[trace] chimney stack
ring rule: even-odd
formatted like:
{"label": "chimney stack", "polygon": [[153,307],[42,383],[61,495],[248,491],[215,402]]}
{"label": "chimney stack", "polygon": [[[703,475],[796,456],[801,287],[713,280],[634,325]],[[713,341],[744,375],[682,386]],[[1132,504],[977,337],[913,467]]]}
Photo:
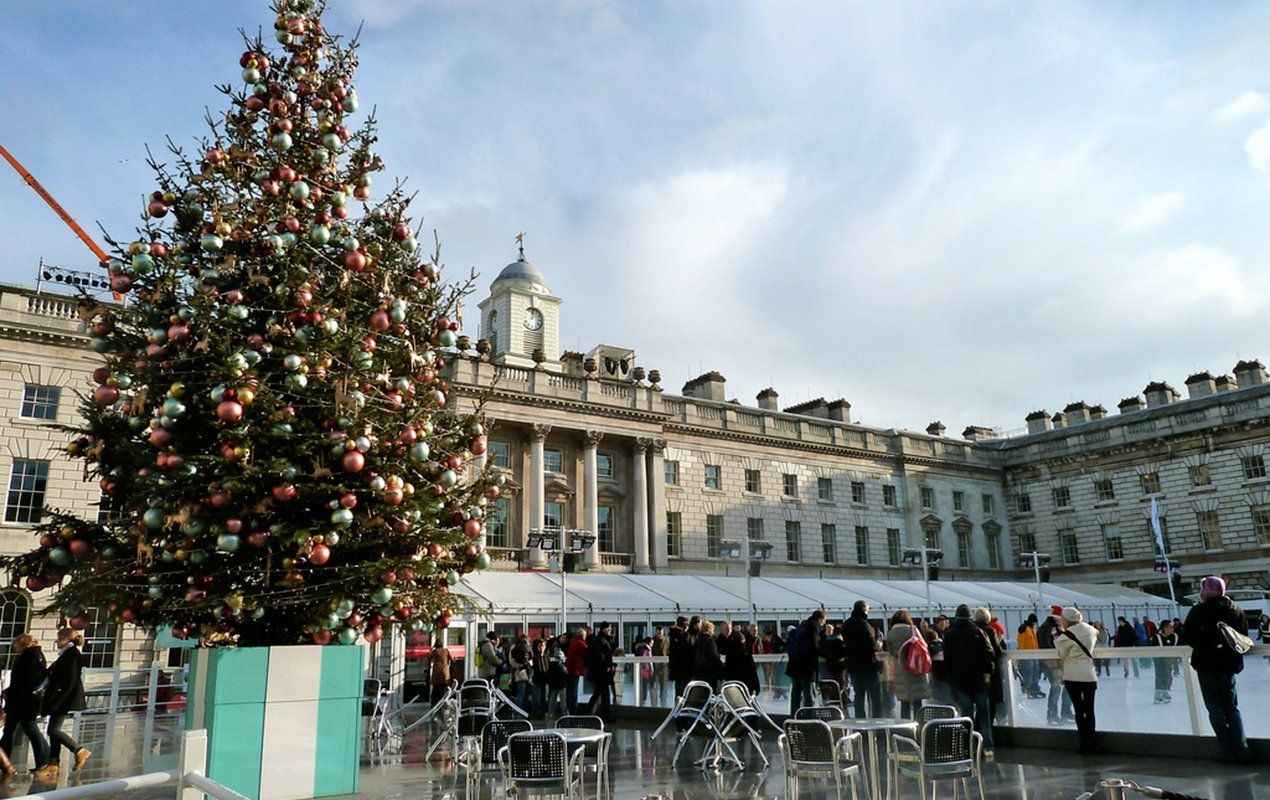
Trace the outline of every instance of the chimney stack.
{"label": "chimney stack", "polygon": [[1067,405],[1064,410],[1068,425],[1074,425],[1081,424],[1089,420],[1089,406],[1083,401],[1079,401]]}
{"label": "chimney stack", "polygon": [[926,428],[926,433],[932,436],[942,436],[945,434],[946,428],[940,421],[932,421]]}
{"label": "chimney stack", "polygon": [[1208,371],[1204,371],[1192,375],[1187,378],[1185,382],[1188,392],[1188,397],[1193,399],[1213,394],[1216,392],[1216,385],[1214,377]]}
{"label": "chimney stack", "polygon": [[757,396],[758,407],[763,410],[774,411],[779,411],[778,394],[774,388],[769,387],[760,391]]}
{"label": "chimney stack", "polygon": [[717,402],[725,402],[725,387],[726,379],[718,371],[711,371],[691,380],[684,384],[682,392],[685,397],[707,400]]}
{"label": "chimney stack", "polygon": [[1051,419],[1054,428],[1059,428],[1066,427],[1067,423],[1066,416],[1063,412],[1057,412]]}
{"label": "chimney stack", "polygon": [[1245,361],[1241,361],[1235,365],[1234,375],[1239,387],[1245,388],[1251,386],[1263,384],[1268,382],[1268,377],[1264,365],[1255,359]]}
{"label": "chimney stack", "polygon": [[1146,408],[1145,404],[1140,396],[1131,397],[1123,399],[1118,405],[1119,412],[1122,414],[1135,412]]}
{"label": "chimney stack", "polygon": [[1052,428],[1052,423],[1046,410],[1038,410],[1027,415],[1026,420],[1028,434],[1035,434],[1044,432]]}
{"label": "chimney stack", "polygon": [[994,430],[987,427],[970,425],[964,430],[962,436],[963,438],[973,442],[996,438],[996,434]]}
{"label": "chimney stack", "polygon": [[829,419],[847,423],[851,423],[851,416],[850,414],[851,404],[844,399],[840,398],[833,401],[829,402],[827,408]]}
{"label": "chimney stack", "polygon": [[1239,388],[1239,385],[1233,377],[1229,375],[1220,375],[1215,378],[1215,390],[1219,393]]}
{"label": "chimney stack", "polygon": [[1154,408],[1175,402],[1180,399],[1179,393],[1168,383],[1160,381],[1155,381],[1148,384],[1144,390],[1147,408]]}
{"label": "chimney stack", "polygon": [[1088,408],[1090,422],[1106,418],[1108,414],[1107,410],[1101,403]]}

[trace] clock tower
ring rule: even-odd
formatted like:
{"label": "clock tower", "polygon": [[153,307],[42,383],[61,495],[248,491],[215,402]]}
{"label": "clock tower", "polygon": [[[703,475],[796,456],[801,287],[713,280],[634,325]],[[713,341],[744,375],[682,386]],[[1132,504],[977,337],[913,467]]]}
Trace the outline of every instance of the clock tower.
{"label": "clock tower", "polygon": [[490,356],[492,363],[529,368],[536,366],[533,357],[535,350],[542,349],[547,364],[557,363],[559,358],[559,307],[562,301],[553,296],[541,273],[525,259],[522,237],[518,237],[519,259],[505,266],[490,286],[490,295],[478,305],[481,313],[480,335],[492,344]]}

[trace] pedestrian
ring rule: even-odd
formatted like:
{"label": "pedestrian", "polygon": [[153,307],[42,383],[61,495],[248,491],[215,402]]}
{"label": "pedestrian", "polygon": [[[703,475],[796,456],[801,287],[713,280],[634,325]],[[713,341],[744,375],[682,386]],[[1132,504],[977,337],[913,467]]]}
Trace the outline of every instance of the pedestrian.
{"label": "pedestrian", "polygon": [[[1138,634],[1134,625],[1130,623],[1126,617],[1120,616],[1118,622],[1115,638],[1115,647],[1119,648],[1138,647]],[[1121,658],[1121,663],[1123,667],[1123,676],[1128,679],[1131,666],[1135,678],[1139,676],[1139,668],[1136,660],[1132,658]]]}
{"label": "pedestrian", "polygon": [[1252,754],[1247,743],[1238,702],[1235,676],[1243,670],[1244,656],[1234,648],[1228,632],[1222,625],[1246,637],[1248,627],[1243,611],[1226,595],[1226,584],[1220,576],[1210,576],[1203,579],[1200,594],[1201,602],[1189,610],[1181,636],[1181,643],[1192,647],[1191,664],[1197,674],[1199,686],[1219,747],[1219,760],[1242,764],[1252,763]]}
{"label": "pedestrian", "polygon": [[587,672],[592,688],[592,696],[588,704],[589,713],[599,717],[606,723],[612,723],[611,699],[614,682],[614,649],[611,639],[612,628],[608,622],[602,622],[588,642],[587,653]]}
{"label": "pedestrian", "polygon": [[639,695],[636,699],[637,703],[645,706],[650,705],[653,692],[653,665],[651,661],[652,651],[651,639],[643,638],[636,641],[633,647],[632,654],[641,660],[635,666],[639,670],[640,682],[640,690]]}
{"label": "pedestrian", "polygon": [[724,665],[718,649],[718,641],[715,637],[715,624],[710,621],[703,621],[694,647],[693,680],[707,683],[716,692],[723,672]]}
{"label": "pedestrian", "polygon": [[[655,689],[654,693],[659,705],[666,705],[668,699],[667,694],[669,683],[669,672],[668,663],[659,660],[654,666],[653,680]],[[651,644],[652,657],[663,660],[669,656],[669,648],[670,642],[663,626],[657,626]]]}
{"label": "pedestrian", "polygon": [[838,683],[841,690],[846,691],[848,687],[846,677],[846,647],[841,635],[840,627],[827,624],[824,629],[824,635],[821,654],[824,664],[826,677]]}
{"label": "pedestrian", "polygon": [[[1155,689],[1154,704],[1167,704],[1171,702],[1171,689],[1173,677],[1172,664],[1172,659],[1166,657],[1153,659],[1153,669],[1155,677]],[[1179,639],[1173,628],[1173,623],[1165,619],[1150,643],[1154,646],[1161,647],[1177,646]]]}
{"label": "pedestrian", "polygon": [[552,639],[546,649],[547,665],[547,719],[553,720],[568,712],[567,689],[570,679],[565,663],[567,658],[567,647],[570,637],[565,633]]}
{"label": "pedestrian", "polygon": [[944,639],[944,653],[947,675],[954,699],[962,714],[974,720],[975,728],[982,736],[985,758],[992,758],[995,750],[989,692],[995,665],[995,650],[985,631],[972,620],[969,607],[962,603],[956,610],[954,618]]}
{"label": "pedestrian", "polygon": [[549,665],[546,639],[538,638],[533,641],[531,651],[532,686],[533,708],[532,717],[540,719],[545,718],[547,711],[548,677]]}
{"label": "pedestrian", "polygon": [[922,671],[914,671],[909,664],[909,647],[925,647],[925,642],[907,611],[899,610],[891,616],[885,640],[885,648],[891,663],[892,681],[891,691],[900,703],[901,717],[915,720],[917,710],[925,699],[931,696],[929,677],[929,661],[926,661]]}
{"label": "pedestrian", "polygon": [[1056,640],[1056,648],[1062,663],[1063,681],[1074,707],[1079,740],[1078,753],[1088,755],[1101,753],[1096,737],[1095,698],[1097,679],[1092,651],[1096,645],[1097,635],[1095,629],[1083,621],[1082,613],[1074,607],[1063,608],[1062,617],[1063,630]]}
{"label": "pedestrian", "polygon": [[1157,624],[1148,617],[1144,615],[1142,619],[1143,626],[1146,634],[1147,644],[1149,645],[1159,631]]}
{"label": "pedestrian", "polygon": [[479,645],[476,655],[478,677],[486,679],[492,682],[496,681],[504,665],[499,649],[500,636],[493,631],[487,633],[485,641]]}
{"label": "pedestrian", "polygon": [[868,617],[871,609],[866,600],[856,600],[849,618],[843,624],[842,636],[846,651],[846,668],[855,694],[854,709],[856,718],[883,717],[881,681],[879,671],[879,654],[882,646]]}
{"label": "pedestrian", "polygon": [[[1045,697],[1039,685],[1040,661],[1020,658],[1018,662],[1022,691],[1027,698],[1034,698]],[[1021,653],[1035,651],[1039,649],[1036,632],[1036,627],[1038,620],[1036,614],[1032,613],[1018,628],[1016,636],[1016,648]]]}
{"label": "pedestrian", "polygon": [[[1057,659],[1047,659],[1042,662],[1042,668],[1046,677],[1050,684],[1047,703],[1047,724],[1057,725],[1066,720],[1074,719],[1071,707],[1071,699],[1064,686],[1062,679],[1062,668],[1061,661]],[[1054,650],[1056,637],[1061,631],[1061,621],[1062,606],[1051,605],[1050,614],[1037,629],[1038,648],[1044,650]]]}
{"label": "pedestrian", "polygon": [[48,774],[49,754],[49,742],[36,722],[41,713],[41,699],[37,691],[47,676],[46,662],[40,646],[35,637],[27,632],[16,636],[10,647],[13,658],[9,686],[4,692],[5,723],[0,742],[0,747],[11,759],[16,732],[20,729],[31,744],[35,765],[35,774],[43,778],[56,777],[57,767]]}
{"label": "pedestrian", "polygon": [[1001,638],[1003,632],[999,623],[993,617],[989,609],[985,607],[978,607],[972,613],[972,618],[976,625],[983,631],[993,650],[992,672],[990,677],[989,696],[990,720],[995,720],[997,716],[997,709],[1004,703],[1004,686],[1002,666],[1004,655],[1004,650]]}
{"label": "pedestrian", "polygon": [[[764,660],[762,664],[765,684],[772,693],[773,699],[782,699],[784,695],[784,688],[776,684],[776,664],[774,660]],[[774,630],[768,629],[763,634],[759,647],[759,653],[763,655],[777,655],[784,648]]]}
{"label": "pedestrian", "polygon": [[946,666],[943,649],[943,641],[938,631],[931,626],[926,632],[927,647],[931,657],[931,688],[932,698],[939,704],[950,704],[952,700],[951,690],[947,683]]}
{"label": "pedestrian", "polygon": [[43,712],[49,719],[47,733],[50,743],[50,750],[47,767],[55,774],[58,769],[61,748],[65,747],[74,755],[72,771],[78,772],[85,762],[91,755],[91,751],[83,747],[61,728],[70,713],[83,710],[87,707],[82,677],[82,648],[84,641],[83,634],[69,627],[64,627],[58,631],[56,642],[60,653],[48,672],[48,685],[44,695]]}
{"label": "pedestrian", "polygon": [[532,667],[532,655],[528,640],[524,633],[520,633],[510,648],[507,655],[507,662],[511,677],[511,694],[514,704],[527,713],[531,713],[532,707],[531,689],[533,676]]}
{"label": "pedestrian", "polygon": [[[1101,620],[1093,622],[1093,625],[1097,633],[1097,648],[1102,649],[1110,646],[1110,635],[1103,622]],[[1096,673],[1106,674],[1110,678],[1110,659],[1104,658],[1095,658],[1095,669]]]}
{"label": "pedestrian", "polygon": [[566,658],[565,663],[568,680],[566,687],[566,705],[569,714],[577,714],[579,709],[579,702],[589,659],[588,654],[589,646],[588,639],[590,632],[587,627],[580,627],[575,632],[566,651]]}
{"label": "pedestrian", "polygon": [[688,627],[688,618],[680,616],[670,630],[668,648],[668,660],[669,676],[674,685],[675,697],[682,697],[686,686],[692,680],[693,664],[693,643],[689,636]]}
{"label": "pedestrian", "polygon": [[451,678],[452,657],[448,649],[438,641],[434,641],[429,656],[429,662],[430,706],[435,707],[441,700],[450,686]]}
{"label": "pedestrian", "polygon": [[790,716],[794,717],[800,707],[814,705],[812,686],[816,683],[819,673],[819,654],[822,632],[825,623],[826,615],[823,609],[818,609],[799,626],[791,630],[786,643],[787,662],[786,675],[791,679],[790,702]]}
{"label": "pedestrian", "polygon": [[733,624],[723,675],[725,680],[742,682],[752,694],[757,695],[761,688],[753,655],[754,644],[746,627],[740,624]]}

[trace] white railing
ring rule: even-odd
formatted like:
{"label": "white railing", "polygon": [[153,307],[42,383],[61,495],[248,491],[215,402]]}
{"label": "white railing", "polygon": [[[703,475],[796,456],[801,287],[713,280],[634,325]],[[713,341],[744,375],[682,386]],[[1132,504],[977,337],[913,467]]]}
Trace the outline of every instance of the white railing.
{"label": "white railing", "polygon": [[182,736],[178,766],[173,770],[149,773],[56,790],[25,795],[28,800],[88,800],[92,798],[113,798],[132,792],[175,784],[176,800],[202,800],[204,796],[217,800],[249,800],[246,797],[206,777],[208,739],[206,730],[186,731]]}

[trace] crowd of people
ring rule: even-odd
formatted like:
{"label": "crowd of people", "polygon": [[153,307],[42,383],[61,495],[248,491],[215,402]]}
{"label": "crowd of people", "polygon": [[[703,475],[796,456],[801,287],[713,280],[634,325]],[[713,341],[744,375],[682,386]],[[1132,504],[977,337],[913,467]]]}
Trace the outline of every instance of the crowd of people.
{"label": "crowd of people", "polygon": [[[3,694],[3,733],[0,737],[0,782],[8,781],[18,773],[11,760],[16,733],[21,730],[31,746],[35,763],[33,773],[37,780],[54,781],[60,769],[61,751],[64,746],[72,755],[72,771],[79,771],[92,752],[81,746],[63,727],[70,713],[87,708],[82,676],[84,639],[81,633],[71,628],[62,628],[57,632],[56,643],[58,652],[53,664],[49,666],[37,638],[28,633],[17,635],[11,645],[12,660],[10,681]],[[39,724],[40,717],[48,717],[47,727],[42,731]]]}

